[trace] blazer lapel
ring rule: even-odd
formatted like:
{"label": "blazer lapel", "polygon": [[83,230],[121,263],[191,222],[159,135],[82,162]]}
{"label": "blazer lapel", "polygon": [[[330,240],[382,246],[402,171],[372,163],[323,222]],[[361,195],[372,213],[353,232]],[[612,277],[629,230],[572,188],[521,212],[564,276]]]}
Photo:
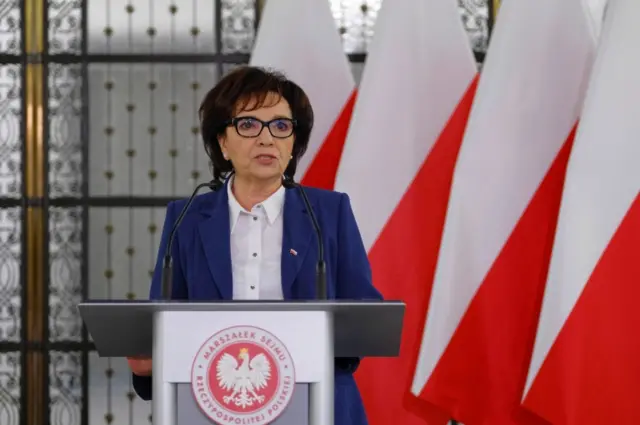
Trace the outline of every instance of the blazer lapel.
{"label": "blazer lapel", "polygon": [[286,190],[285,202],[283,214],[283,236],[281,260],[281,266],[282,284],[284,299],[292,299],[292,285],[300,270],[302,264],[308,251],[309,245],[312,241],[313,229],[303,201],[296,189],[291,188]]}
{"label": "blazer lapel", "polygon": [[199,223],[199,232],[210,272],[223,300],[231,300],[233,296],[231,255],[230,246],[230,224],[227,193],[226,184],[217,191],[214,205],[207,209],[203,209],[202,213],[210,216]]}

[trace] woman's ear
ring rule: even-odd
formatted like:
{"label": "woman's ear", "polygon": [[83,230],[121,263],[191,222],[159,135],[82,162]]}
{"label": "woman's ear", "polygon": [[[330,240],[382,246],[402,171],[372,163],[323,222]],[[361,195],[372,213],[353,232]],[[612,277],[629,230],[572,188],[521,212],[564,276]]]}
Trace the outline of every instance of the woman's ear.
{"label": "woman's ear", "polygon": [[227,139],[223,136],[219,136],[218,138],[218,142],[224,159],[227,160],[228,160],[228,156],[226,148]]}

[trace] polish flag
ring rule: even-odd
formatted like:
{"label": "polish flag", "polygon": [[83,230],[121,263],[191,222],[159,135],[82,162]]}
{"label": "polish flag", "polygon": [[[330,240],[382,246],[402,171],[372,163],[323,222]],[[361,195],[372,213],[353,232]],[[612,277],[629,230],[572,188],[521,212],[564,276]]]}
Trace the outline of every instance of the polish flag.
{"label": "polish flag", "polygon": [[308,95],[314,111],[314,126],[306,153],[299,162],[296,173],[302,184],[332,190],[350,120],[356,94],[355,82],[328,0],[274,0],[267,1],[262,14],[258,33],[249,65],[279,70],[299,85]]}
{"label": "polish flag", "polygon": [[591,12],[583,7],[583,0],[538,0],[534,1],[511,1],[502,3],[456,166],[420,355],[412,390],[424,400],[440,407],[457,420],[467,424],[498,425],[517,423],[514,412],[518,411],[530,359],[558,213],[566,167],[594,55],[596,35]]}
{"label": "polish flag", "polygon": [[640,401],[638,395],[640,375],[640,307],[640,152],[638,102],[640,98],[640,56],[638,52],[640,4],[639,0],[613,0],[608,9],[604,31],[568,171],[535,347],[527,381],[524,406],[555,425],[618,424],[640,424]]}
{"label": "polish flag", "polygon": [[374,282],[385,298],[405,301],[406,309],[400,356],[396,358],[368,358],[363,361],[356,375],[370,425],[400,424],[404,425],[445,424],[449,417],[417,399],[410,391],[445,214],[453,171],[476,86],[477,67],[455,0],[391,0],[383,2],[377,22],[336,182],[336,189],[349,194],[371,264]]}

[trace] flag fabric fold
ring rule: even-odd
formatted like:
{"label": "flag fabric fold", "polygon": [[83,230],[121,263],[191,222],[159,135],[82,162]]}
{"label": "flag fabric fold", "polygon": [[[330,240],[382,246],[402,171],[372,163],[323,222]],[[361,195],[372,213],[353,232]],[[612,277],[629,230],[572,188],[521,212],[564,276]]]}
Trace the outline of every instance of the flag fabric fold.
{"label": "flag fabric fold", "polygon": [[314,111],[314,124],[307,151],[298,164],[296,176],[303,184],[328,189],[333,189],[335,176],[342,152],[356,93],[355,82],[328,0],[280,0],[267,1],[262,14],[259,29],[249,65],[276,69],[301,86],[308,96]]}
{"label": "flag fabric fold", "polygon": [[640,96],[640,56],[638,52],[640,4],[637,0],[611,0],[609,4],[601,42],[573,152],[569,163],[556,236],[533,355],[528,375],[523,406],[554,425],[640,423],[640,404],[636,393],[640,376],[640,340],[636,335],[640,325],[640,310],[636,302],[640,299],[640,153],[638,107]]}
{"label": "flag fabric fold", "polygon": [[567,164],[595,52],[596,33],[591,9],[586,9],[582,0],[504,1],[494,30],[456,166],[418,364],[412,390],[424,400],[439,407],[461,422],[472,425],[496,425],[526,423],[519,407],[533,345]]}
{"label": "flag fabric fold", "polygon": [[336,190],[348,192],[369,256],[375,285],[387,299],[400,299],[407,303],[400,356],[396,358],[366,358],[356,374],[370,424],[441,425],[448,421],[448,415],[417,399],[410,391],[438,248],[443,225],[453,171],[476,86],[477,70],[474,57],[455,2],[448,0],[395,0],[383,2],[375,27],[336,181]]}

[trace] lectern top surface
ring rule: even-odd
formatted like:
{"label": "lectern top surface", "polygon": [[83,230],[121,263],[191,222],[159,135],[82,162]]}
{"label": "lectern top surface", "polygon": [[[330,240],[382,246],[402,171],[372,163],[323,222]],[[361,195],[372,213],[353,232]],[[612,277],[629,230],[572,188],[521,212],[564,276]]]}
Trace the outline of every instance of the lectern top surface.
{"label": "lectern top surface", "polygon": [[306,312],[323,311],[333,314],[334,334],[334,352],[336,357],[397,356],[399,352],[405,304],[399,301],[360,300],[262,301],[253,302],[241,301],[222,301],[206,302],[147,300],[140,301],[120,300],[94,300],[79,304],[79,311],[100,355],[104,357],[150,356],[152,351],[153,323],[156,312],[200,312],[204,313],[244,311],[251,312]]}

